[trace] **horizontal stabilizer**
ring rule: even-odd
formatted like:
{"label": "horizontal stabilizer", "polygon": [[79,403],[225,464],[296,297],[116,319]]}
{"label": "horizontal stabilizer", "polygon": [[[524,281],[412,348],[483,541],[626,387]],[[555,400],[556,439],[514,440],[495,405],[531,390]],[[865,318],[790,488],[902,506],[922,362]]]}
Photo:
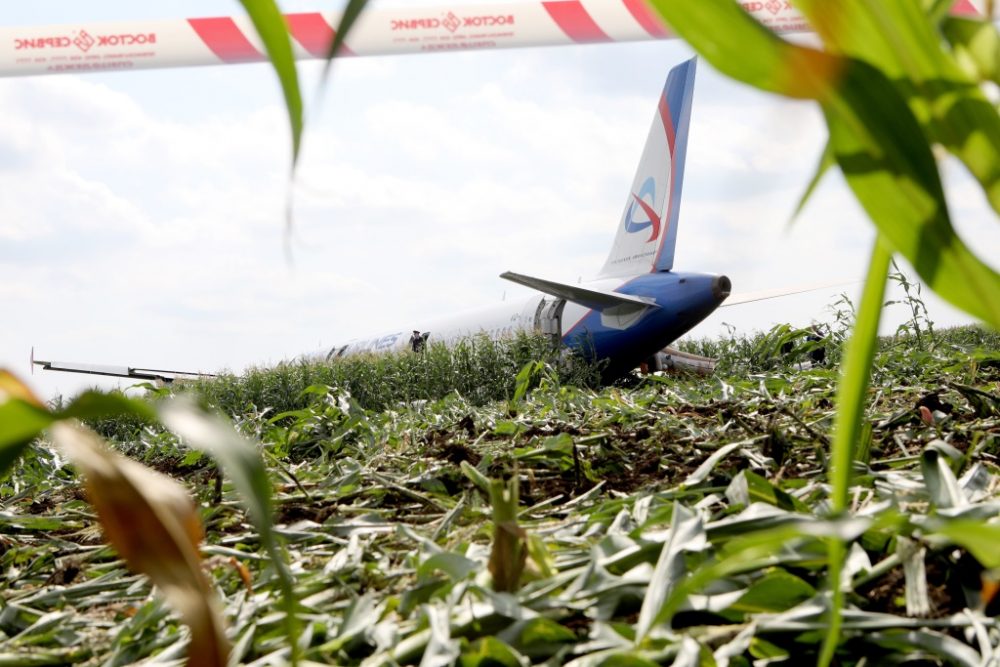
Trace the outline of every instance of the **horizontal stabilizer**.
{"label": "horizontal stabilizer", "polygon": [[594,310],[601,311],[617,307],[646,308],[655,308],[659,307],[652,299],[631,295],[582,287],[578,285],[569,285],[515,273],[507,271],[501,274],[500,277],[556,297],[564,299]]}
{"label": "horizontal stabilizer", "polygon": [[75,373],[167,382],[171,382],[177,379],[192,379],[202,377],[215,377],[215,375],[207,373],[119,366],[36,360],[32,358],[32,363],[46,370]]}
{"label": "horizontal stabilizer", "polygon": [[797,286],[792,287],[741,293],[732,293],[720,307],[721,308],[753,302],[825,289],[837,287],[841,287],[859,282],[858,280],[848,280]]}

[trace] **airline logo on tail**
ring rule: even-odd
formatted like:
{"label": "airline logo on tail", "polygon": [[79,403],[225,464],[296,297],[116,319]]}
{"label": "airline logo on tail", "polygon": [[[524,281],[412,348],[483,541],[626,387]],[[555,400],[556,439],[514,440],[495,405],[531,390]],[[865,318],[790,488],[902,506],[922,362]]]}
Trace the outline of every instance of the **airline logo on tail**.
{"label": "airline logo on tail", "polygon": [[[625,217],[625,231],[631,234],[640,232],[652,226],[652,231],[646,242],[652,242],[658,238],[661,227],[661,220],[652,207],[652,203],[655,202],[655,178],[649,177],[645,181],[637,194],[632,192],[632,199]],[[646,220],[639,222],[634,219],[637,207],[641,211]]]}

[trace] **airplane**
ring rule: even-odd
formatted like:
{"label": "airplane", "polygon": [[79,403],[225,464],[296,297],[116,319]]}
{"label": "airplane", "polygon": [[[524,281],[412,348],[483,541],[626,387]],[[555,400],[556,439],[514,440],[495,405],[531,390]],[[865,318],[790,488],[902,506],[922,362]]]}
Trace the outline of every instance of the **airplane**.
{"label": "airplane", "polygon": [[602,378],[608,382],[655,358],[657,354],[712,313],[730,296],[731,282],[725,275],[679,272],[673,270],[696,66],[695,57],[671,69],[657,104],[647,140],[607,260],[595,279],[575,285],[507,271],[499,277],[538,291],[520,302],[503,303],[447,319],[416,324],[411,335],[404,331],[394,331],[333,347],[324,355],[327,360],[353,355],[419,348],[428,340],[449,343],[483,333],[494,339],[526,332],[545,335],[603,365]]}
{"label": "airplane", "polygon": [[[668,362],[685,365],[685,355],[666,347],[701,322],[717,308],[829,287],[834,284],[815,285],[789,290],[731,296],[731,280],[724,275],[673,271],[696,66],[696,57],[671,68],[657,103],[650,130],[607,259],[595,278],[575,285],[507,271],[499,277],[536,290],[536,294],[517,302],[506,302],[446,319],[413,323],[405,328],[348,342],[305,357],[328,360],[360,354],[419,350],[429,342],[454,343],[459,340],[484,334],[495,340],[521,333],[545,335],[599,364],[603,381],[611,382],[643,364],[656,370]],[[212,376],[207,373],[36,360],[32,351],[32,364],[48,370],[162,381]],[[692,361],[697,369],[707,365],[698,357]]]}

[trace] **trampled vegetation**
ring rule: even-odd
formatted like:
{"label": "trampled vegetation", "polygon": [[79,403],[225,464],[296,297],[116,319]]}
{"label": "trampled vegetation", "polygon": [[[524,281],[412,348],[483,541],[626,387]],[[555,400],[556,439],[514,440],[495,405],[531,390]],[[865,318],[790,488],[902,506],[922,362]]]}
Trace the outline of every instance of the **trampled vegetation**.
{"label": "trampled vegetation", "polygon": [[[651,376],[634,386],[593,389],[568,384],[550,365],[533,364],[498,375],[481,355],[479,386],[503,386],[503,400],[480,400],[455,392],[427,401],[412,393],[367,409],[342,387],[295,385],[316,379],[297,366],[247,376],[197,388],[204,397],[241,396],[232,418],[240,431],[258,442],[272,490],[278,549],[269,551],[229,476],[220,477],[213,461],[153,423],[126,429],[116,447],[182,480],[195,497],[208,535],[201,549],[213,592],[220,597],[235,659],[272,665],[291,657],[288,632],[298,634],[299,657],[328,665],[525,665],[760,664],[817,660],[830,599],[824,588],[830,538],[848,543],[843,634],[836,653],[841,665],[920,659],[926,664],[980,664],[998,651],[1000,630],[994,618],[1000,475],[1000,336],[974,327],[931,333],[917,316],[898,336],[881,340],[851,491],[851,517],[830,519],[826,467],[838,372],[832,364],[798,371],[793,367],[811,348],[804,334],[784,327],[755,338],[696,344],[724,354],[717,376]],[[131,574],[103,540],[71,466],[42,442],[24,452],[0,488],[3,531],[0,661],[6,664],[126,664],[153,656],[159,664],[184,658],[190,636],[144,576]],[[443,354],[434,360],[410,355],[366,367],[398,374],[409,363],[446,372]],[[295,592],[297,624],[286,624],[282,569]],[[830,360],[838,357],[836,332],[825,343]],[[471,372],[462,355],[452,372]]]}

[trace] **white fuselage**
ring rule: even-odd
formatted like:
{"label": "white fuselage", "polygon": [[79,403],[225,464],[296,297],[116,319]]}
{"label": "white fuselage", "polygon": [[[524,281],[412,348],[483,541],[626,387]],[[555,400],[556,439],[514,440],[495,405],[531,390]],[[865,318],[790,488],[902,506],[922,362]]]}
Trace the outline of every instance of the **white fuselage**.
{"label": "white fuselage", "polygon": [[[380,353],[409,350],[412,330],[430,334],[428,343],[442,342],[451,345],[459,340],[484,335],[493,340],[508,338],[521,334],[546,334],[560,338],[592,311],[584,306],[540,293],[536,293],[526,298],[498,303],[446,317],[415,320],[408,328],[385,332],[353,340],[345,344],[321,351],[318,355],[328,359],[366,353]],[[621,278],[612,278],[585,282],[583,286],[612,291],[628,281]]]}

